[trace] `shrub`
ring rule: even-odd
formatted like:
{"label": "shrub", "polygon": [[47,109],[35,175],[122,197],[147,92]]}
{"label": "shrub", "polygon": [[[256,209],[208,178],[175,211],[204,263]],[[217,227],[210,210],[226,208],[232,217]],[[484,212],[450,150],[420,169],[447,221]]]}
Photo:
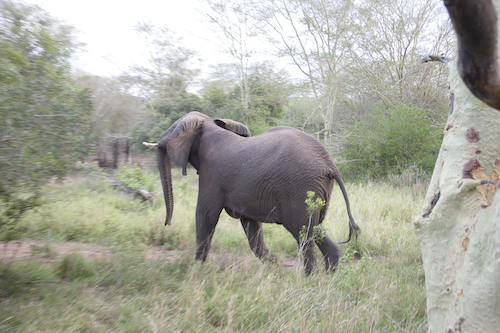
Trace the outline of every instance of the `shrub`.
{"label": "shrub", "polygon": [[155,188],[155,184],[157,181],[157,176],[153,175],[153,174],[142,169],[136,164],[132,167],[125,165],[116,173],[116,176],[122,184],[133,190],[144,189],[150,192],[153,192]]}
{"label": "shrub", "polygon": [[93,275],[93,271],[92,264],[84,257],[80,254],[76,253],[72,253],[64,256],[59,262],[56,266],[56,273],[62,280],[66,280],[71,281],[81,278],[85,278],[89,277]]}
{"label": "shrub", "polygon": [[423,170],[432,171],[442,139],[442,131],[432,126],[431,120],[427,118],[424,111],[415,107],[401,106],[389,109],[381,107],[374,109],[372,113],[361,120],[354,127],[350,144],[344,151],[344,158],[347,162],[340,166],[342,173],[345,177],[367,176],[373,178],[385,177],[390,174],[400,174],[411,166],[416,166]]}

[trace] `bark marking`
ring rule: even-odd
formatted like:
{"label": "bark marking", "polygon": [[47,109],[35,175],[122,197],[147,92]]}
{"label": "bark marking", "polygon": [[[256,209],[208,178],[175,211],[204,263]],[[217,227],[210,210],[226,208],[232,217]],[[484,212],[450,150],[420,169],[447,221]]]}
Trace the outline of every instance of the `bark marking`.
{"label": "bark marking", "polygon": [[462,242],[462,246],[464,247],[465,251],[467,251],[469,244],[470,240],[467,236]]}
{"label": "bark marking", "polygon": [[450,104],[449,115],[452,115],[454,111],[454,105],[455,97],[453,93],[451,93],[450,96]]}
{"label": "bark marking", "polygon": [[473,171],[481,167],[478,160],[477,159],[473,159],[469,161],[464,165],[464,166],[462,174],[462,178],[467,179],[474,179],[473,175],[472,174]]}
{"label": "bark marking", "polygon": [[476,130],[472,127],[471,127],[467,129],[465,136],[468,142],[472,143],[476,143],[480,141],[481,139],[478,131]]}
{"label": "bark marking", "polygon": [[[462,173],[462,178],[467,179],[471,179],[484,181],[489,180],[496,181],[496,182],[500,181],[500,161],[498,158],[495,162],[495,167],[491,174],[491,175],[486,174],[484,166],[483,168],[477,159],[472,159],[464,165]],[[490,204],[488,198],[488,194],[493,194],[497,192],[498,186],[491,184],[484,184],[476,186],[476,190],[477,189],[481,195],[481,200],[480,204],[481,208],[487,208]]]}
{"label": "bark marking", "polygon": [[431,207],[428,212],[423,215],[422,217],[424,218],[428,218],[430,215],[433,209],[437,203],[440,197],[440,192],[434,196],[434,197],[431,202]]}

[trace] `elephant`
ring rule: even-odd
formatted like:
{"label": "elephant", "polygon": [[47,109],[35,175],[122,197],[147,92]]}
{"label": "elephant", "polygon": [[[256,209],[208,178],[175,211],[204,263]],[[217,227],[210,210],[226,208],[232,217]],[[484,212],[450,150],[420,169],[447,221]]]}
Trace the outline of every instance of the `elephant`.
{"label": "elephant", "polygon": [[[292,127],[275,127],[259,135],[251,136],[248,128],[241,123],[227,119],[214,119],[200,112],[190,112],[173,123],[161,136],[157,143],[143,143],[144,145],[157,148],[157,160],[166,207],[166,225],[171,223],[173,208],[171,161],[181,167],[185,176],[188,162],[196,169],[199,177],[199,189],[196,213],[196,235],[197,249],[195,259],[203,261],[207,259],[213,234],[223,209],[232,217],[240,220],[252,251],[262,261],[276,262],[276,256],[271,254],[264,241],[262,223],[275,223],[283,225],[303,247],[301,251],[306,274],[312,273],[316,265],[314,242],[324,255],[326,269],[331,270],[337,266],[341,253],[340,249],[328,235],[308,242],[301,242],[307,232],[307,239],[313,239],[313,231],[324,219],[335,180],[337,181],[343,194],[349,219],[349,241],[353,233],[357,234],[360,230],[351,213],[348,196],[340,173],[324,146],[312,136]],[[319,211],[309,214],[305,202],[308,190],[313,192],[326,203]]]}

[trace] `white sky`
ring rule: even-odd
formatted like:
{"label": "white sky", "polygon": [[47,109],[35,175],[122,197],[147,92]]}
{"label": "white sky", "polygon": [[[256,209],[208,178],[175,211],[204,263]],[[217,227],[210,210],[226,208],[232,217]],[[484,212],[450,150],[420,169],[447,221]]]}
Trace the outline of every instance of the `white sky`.
{"label": "white sky", "polygon": [[74,64],[78,68],[95,75],[104,76],[118,75],[132,64],[144,64],[148,57],[143,38],[133,31],[134,24],[141,21],[149,21],[160,27],[165,26],[184,38],[184,46],[198,52],[198,56],[209,64],[215,64],[223,61],[225,55],[218,51],[217,45],[207,40],[214,36],[209,29],[208,23],[203,23],[202,4],[196,0],[145,0],[135,1],[101,0],[23,0],[27,3],[38,5],[55,17],[75,27],[79,31],[78,41],[86,44],[86,52],[79,54]]}

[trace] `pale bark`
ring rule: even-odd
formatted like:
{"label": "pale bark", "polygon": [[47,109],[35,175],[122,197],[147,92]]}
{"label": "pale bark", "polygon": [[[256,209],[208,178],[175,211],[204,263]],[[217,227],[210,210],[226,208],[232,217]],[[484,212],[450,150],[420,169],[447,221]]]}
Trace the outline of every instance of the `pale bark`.
{"label": "pale bark", "polygon": [[[497,180],[500,173],[500,118],[496,110],[486,105],[474,97],[458,76],[456,58],[450,64],[450,92],[454,101],[452,112],[445,127],[445,134],[429,189],[425,201],[422,214],[414,218],[415,231],[422,251],[423,266],[425,270],[429,332],[498,332],[500,328],[500,198],[495,185],[479,185],[473,180],[492,179]],[[500,0],[494,0],[497,11],[500,6]]]}

